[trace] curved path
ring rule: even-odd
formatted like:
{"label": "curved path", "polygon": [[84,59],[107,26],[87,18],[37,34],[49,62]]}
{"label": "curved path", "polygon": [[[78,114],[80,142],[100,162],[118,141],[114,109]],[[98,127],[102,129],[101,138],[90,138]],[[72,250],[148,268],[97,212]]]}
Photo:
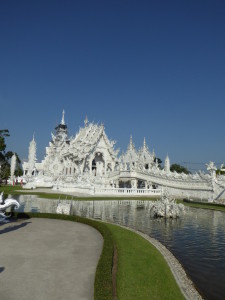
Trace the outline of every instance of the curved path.
{"label": "curved path", "polygon": [[9,300],[21,299],[26,300],[30,299],[37,300],[77,299],[81,300],[94,298],[94,281],[96,268],[102,249],[103,243],[103,239],[99,232],[93,228],[84,224],[60,220],[48,219],[37,219],[33,218],[26,221],[19,221],[12,223],[5,224],[0,226],[0,299]]}

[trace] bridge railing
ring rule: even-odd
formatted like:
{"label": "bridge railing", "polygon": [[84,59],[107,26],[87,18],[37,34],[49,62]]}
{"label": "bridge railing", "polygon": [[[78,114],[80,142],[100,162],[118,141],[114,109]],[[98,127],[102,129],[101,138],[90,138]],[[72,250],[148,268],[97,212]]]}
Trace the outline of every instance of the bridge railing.
{"label": "bridge railing", "polygon": [[161,195],[162,191],[161,189],[143,189],[125,188],[95,188],[94,193],[95,194],[114,195],[143,195],[154,196]]}

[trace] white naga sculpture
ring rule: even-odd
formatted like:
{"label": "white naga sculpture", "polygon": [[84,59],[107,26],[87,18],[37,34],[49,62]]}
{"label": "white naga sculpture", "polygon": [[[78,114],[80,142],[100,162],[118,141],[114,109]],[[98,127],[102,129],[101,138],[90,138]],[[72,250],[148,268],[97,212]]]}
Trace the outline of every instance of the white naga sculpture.
{"label": "white naga sculpture", "polygon": [[20,205],[18,201],[14,199],[8,198],[5,200],[3,200],[3,191],[0,195],[0,222],[7,222],[7,220],[5,220],[9,217],[7,216],[6,216],[5,212],[7,208],[13,207],[17,209],[21,206]]}

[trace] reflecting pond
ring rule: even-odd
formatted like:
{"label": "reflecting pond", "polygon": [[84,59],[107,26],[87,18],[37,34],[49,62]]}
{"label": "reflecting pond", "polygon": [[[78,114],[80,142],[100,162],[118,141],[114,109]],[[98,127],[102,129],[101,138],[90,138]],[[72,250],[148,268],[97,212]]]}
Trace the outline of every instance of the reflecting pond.
{"label": "reflecting pond", "polygon": [[[167,247],[175,256],[180,262],[205,299],[224,299],[225,289],[225,212],[213,211],[204,209],[186,208],[186,214],[178,219],[157,219],[149,217],[149,201],[122,200],[122,201],[111,200],[103,201],[73,201],[63,200],[67,203],[72,203],[72,214],[103,220],[130,227],[143,232],[157,239]],[[37,196],[24,195],[17,198],[21,205],[20,211],[43,212],[55,213],[58,204],[61,200],[43,199],[37,198]]]}

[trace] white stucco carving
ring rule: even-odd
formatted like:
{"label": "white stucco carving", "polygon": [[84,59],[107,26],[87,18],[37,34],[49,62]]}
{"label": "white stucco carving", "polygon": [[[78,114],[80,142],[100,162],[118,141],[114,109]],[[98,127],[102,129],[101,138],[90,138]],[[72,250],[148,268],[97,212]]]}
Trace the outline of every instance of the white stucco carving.
{"label": "white stucco carving", "polygon": [[71,204],[67,203],[60,203],[57,205],[56,212],[57,214],[61,214],[70,215],[71,211]]}
{"label": "white stucco carving", "polygon": [[152,202],[150,208],[150,214],[154,216],[155,217],[173,218],[177,218],[181,216],[180,215],[185,213],[185,208],[183,204],[177,204],[175,200],[170,195],[167,189],[164,189],[164,190],[161,196],[161,199],[155,202]]}
{"label": "white stucco carving", "polygon": [[3,191],[0,195],[0,222],[7,222],[7,218],[8,218],[5,213],[7,208],[14,207],[16,209],[18,209],[20,206],[19,202],[17,200],[10,198],[6,198],[8,199],[3,200]]}

